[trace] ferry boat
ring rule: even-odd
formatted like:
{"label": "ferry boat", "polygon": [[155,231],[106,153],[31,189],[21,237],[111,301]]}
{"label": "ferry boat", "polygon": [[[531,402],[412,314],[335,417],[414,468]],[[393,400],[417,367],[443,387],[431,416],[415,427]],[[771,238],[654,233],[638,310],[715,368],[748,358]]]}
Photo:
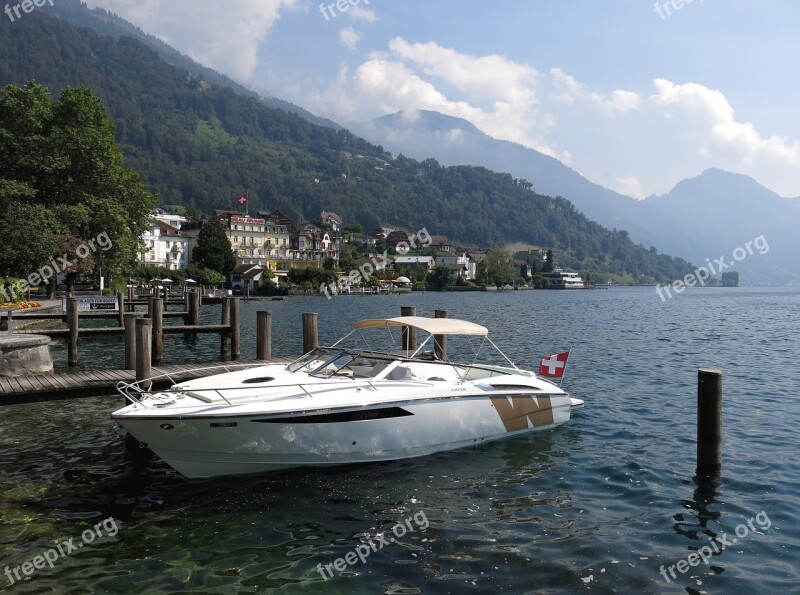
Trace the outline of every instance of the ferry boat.
{"label": "ferry boat", "polygon": [[583,279],[577,273],[571,272],[567,272],[560,268],[556,268],[551,272],[544,272],[540,274],[548,281],[548,289],[585,289],[586,285]]}

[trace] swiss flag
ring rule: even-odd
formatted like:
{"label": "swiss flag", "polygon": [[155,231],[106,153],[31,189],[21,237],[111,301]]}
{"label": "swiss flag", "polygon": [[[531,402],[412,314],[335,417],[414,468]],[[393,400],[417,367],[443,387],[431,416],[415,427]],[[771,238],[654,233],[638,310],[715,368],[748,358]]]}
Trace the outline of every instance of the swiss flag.
{"label": "swiss flag", "polygon": [[543,358],[540,363],[539,375],[542,376],[561,378],[563,377],[566,369],[569,352],[563,352]]}
{"label": "swiss flag", "polygon": [[238,206],[247,206],[248,202],[248,195],[246,192],[245,194],[241,194],[236,198],[236,202]]}

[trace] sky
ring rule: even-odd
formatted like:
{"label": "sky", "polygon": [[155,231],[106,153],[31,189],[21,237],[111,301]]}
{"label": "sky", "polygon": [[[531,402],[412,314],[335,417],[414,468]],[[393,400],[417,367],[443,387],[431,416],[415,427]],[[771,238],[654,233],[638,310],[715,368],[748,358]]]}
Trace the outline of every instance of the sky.
{"label": "sky", "polygon": [[782,196],[800,198],[800,2],[794,0],[506,0],[325,0],[156,0],[86,0],[90,7],[100,6],[123,17],[195,59],[255,89],[287,100],[344,125],[404,110],[432,110],[468,120],[492,137],[513,141],[556,157],[594,182],[637,198],[666,193],[680,181],[713,167],[748,175]]}

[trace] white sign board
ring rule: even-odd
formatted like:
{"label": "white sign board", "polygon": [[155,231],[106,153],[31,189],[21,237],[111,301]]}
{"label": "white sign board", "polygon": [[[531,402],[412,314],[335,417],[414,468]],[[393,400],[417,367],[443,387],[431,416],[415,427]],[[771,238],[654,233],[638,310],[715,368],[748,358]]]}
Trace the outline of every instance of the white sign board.
{"label": "white sign board", "polygon": [[[116,297],[77,297],[79,311],[118,311],[118,301]],[[62,300],[62,305],[64,312],[66,312],[67,304],[66,298]]]}

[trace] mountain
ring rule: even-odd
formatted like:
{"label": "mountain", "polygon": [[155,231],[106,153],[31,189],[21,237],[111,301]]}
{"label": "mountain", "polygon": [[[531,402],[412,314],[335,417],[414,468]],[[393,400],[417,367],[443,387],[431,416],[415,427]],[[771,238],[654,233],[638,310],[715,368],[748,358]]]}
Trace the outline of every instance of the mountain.
{"label": "mountain", "polygon": [[[800,281],[800,267],[796,258],[800,251],[800,235],[796,232],[800,218],[800,200],[781,197],[750,177],[710,168],[697,177],[679,182],[668,194],[646,198],[646,204],[669,221],[680,221],[680,238],[691,238],[694,252],[700,256],[694,257],[696,263],[702,264],[705,259],[715,260],[724,255],[726,263],[735,262],[734,251],[742,247],[748,253],[730,270],[738,270],[749,284],[793,284]],[[763,236],[768,250],[748,250],[746,243]],[[674,252],[685,254],[690,250],[677,250]]]}
{"label": "mountain", "polygon": [[310,122],[323,126],[328,126],[339,129],[340,125],[328,119],[319,117],[295,104],[239,84],[225,75],[198,63],[156,37],[146,33],[131,23],[115,14],[100,8],[90,9],[80,0],[60,0],[51,6],[45,3],[42,10],[76,26],[90,28],[98,33],[116,38],[126,36],[135,38],[152,48],[167,62],[184,69],[194,76],[212,84],[231,88],[241,95],[258,97],[268,106],[296,114]]}
{"label": "mountain", "polygon": [[666,238],[652,222],[641,202],[593,183],[555,158],[513,142],[495,139],[485,134],[468,121],[431,111],[420,110],[412,112],[401,112],[381,117],[366,123],[349,124],[350,128],[368,140],[382,145],[393,152],[420,159],[434,157],[445,165],[473,165],[510,173],[514,176],[531,182],[536,191],[547,195],[566,197],[588,217],[610,228],[626,229],[634,240],[663,249]]}
{"label": "mountain", "polygon": [[[492,138],[467,121],[431,111],[394,113],[365,123],[355,124],[350,127],[369,140],[381,144],[391,151],[417,158],[431,155],[446,165],[467,164],[509,172],[514,176],[529,181],[537,192],[565,197],[590,218],[610,228],[627,230],[634,241],[700,263],[731,251],[743,243],[769,230],[778,243],[780,252],[743,260],[733,270],[742,271],[742,284],[782,284],[800,281],[800,262],[795,261],[788,247],[793,245],[785,231],[786,221],[796,221],[797,200],[782,198],[745,176],[712,170],[692,181],[682,182],[669,194],[640,201],[595,184],[556,159],[518,144]],[[735,209],[729,203],[735,197]],[[749,216],[757,211],[758,217]]]}
{"label": "mountain", "polygon": [[444,167],[432,158],[421,161],[393,155],[347,131],[315,125],[295,114],[269,107],[256,97],[239,94],[229,87],[216,86],[166,61],[149,46],[132,37],[101,35],[86,27],[79,28],[37,10],[16,23],[0,22],[0,85],[24,84],[33,79],[47,86],[55,96],[66,86],[86,85],[105,103],[128,166],[139,171],[164,204],[180,204],[205,213],[229,206],[240,192],[249,191],[251,210],[276,209],[297,220],[312,220],[323,210],[335,210],[346,222],[358,222],[366,229],[388,224],[447,236],[454,242],[488,246],[517,242],[554,247],[558,264],[591,273],[595,279],[611,275],[662,280],[680,278],[692,269],[686,261],[655,253],[631,242],[626,231],[609,231],[580,214],[569,201],[535,193],[527,182],[477,166]]}

